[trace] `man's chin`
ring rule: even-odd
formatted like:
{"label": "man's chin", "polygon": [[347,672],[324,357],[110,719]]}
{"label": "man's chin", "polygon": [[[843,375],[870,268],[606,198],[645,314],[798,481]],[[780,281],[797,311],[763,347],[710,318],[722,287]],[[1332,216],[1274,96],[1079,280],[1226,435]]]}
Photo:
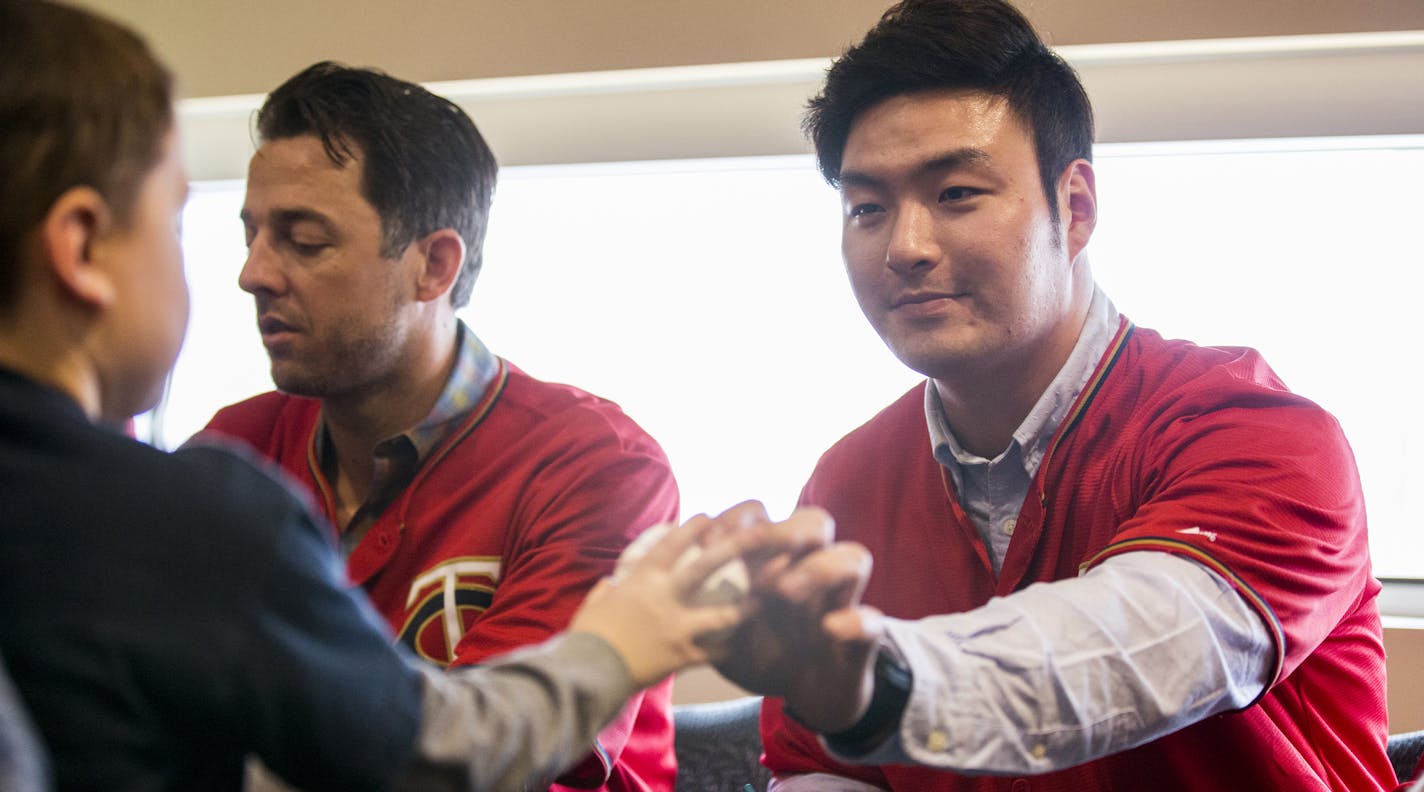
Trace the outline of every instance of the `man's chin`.
{"label": "man's chin", "polygon": [[930,345],[923,344],[906,347],[891,347],[892,353],[905,365],[912,370],[929,378],[939,379],[953,376],[956,371],[960,371],[972,362],[974,356],[967,350],[954,346],[943,344]]}
{"label": "man's chin", "polygon": [[296,372],[274,366],[270,372],[275,388],[279,391],[288,395],[311,398],[319,398],[323,396],[325,391],[320,381],[301,372]]}

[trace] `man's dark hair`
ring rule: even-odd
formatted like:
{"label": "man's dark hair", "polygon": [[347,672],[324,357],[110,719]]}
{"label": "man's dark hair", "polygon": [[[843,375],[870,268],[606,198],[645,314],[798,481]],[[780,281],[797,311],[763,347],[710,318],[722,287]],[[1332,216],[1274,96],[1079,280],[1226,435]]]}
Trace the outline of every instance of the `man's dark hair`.
{"label": "man's dark hair", "polygon": [[495,157],[470,118],[453,103],[421,87],[373,69],[355,68],[327,61],[311,65],[270,93],[257,116],[257,133],[264,142],[313,134],[320,139],[331,162],[342,166],[358,156],[362,164],[361,193],[382,218],[382,256],[394,257],[413,241],[442,228],[455,228],[467,245],[466,257],[450,294],[454,307],[466,305],[482,262],[482,248],[498,170]]}
{"label": "man's dark hair", "polygon": [[93,13],[53,3],[30,0],[2,0],[0,10],[0,180],[0,311],[10,307],[19,294],[21,247],[63,192],[87,185],[105,198],[119,228],[128,227],[142,182],[161,157],[166,134],[173,128],[172,77],[140,38],[126,28]]}
{"label": "man's dark hair", "polygon": [[1073,159],[1090,159],[1094,134],[1092,110],[1086,93],[1074,70],[1043,43],[1025,17],[1005,0],[906,0],[889,9],[859,44],[848,50],[828,71],[823,91],[810,101],[803,128],[815,147],[820,171],[827,181],[838,186],[845,144],[854,121],[871,106],[892,97],[929,90],[973,90],[1004,98],[1012,112],[1032,132],[1042,184],[1050,207],[1057,220],[1056,185],[1059,176]]}

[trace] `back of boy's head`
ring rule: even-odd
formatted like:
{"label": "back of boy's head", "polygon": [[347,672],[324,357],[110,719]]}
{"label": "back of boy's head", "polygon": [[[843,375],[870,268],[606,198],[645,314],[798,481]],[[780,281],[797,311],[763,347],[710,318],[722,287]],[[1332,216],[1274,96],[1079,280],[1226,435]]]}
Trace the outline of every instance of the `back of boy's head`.
{"label": "back of boy's head", "polygon": [[19,290],[19,263],[23,244],[62,193],[79,186],[91,187],[104,198],[120,227],[128,224],[142,180],[160,159],[166,135],[173,125],[173,78],[139,36],[121,25],[87,11],[39,0],[0,0],[0,174],[4,174],[0,190],[0,313],[10,308]]}

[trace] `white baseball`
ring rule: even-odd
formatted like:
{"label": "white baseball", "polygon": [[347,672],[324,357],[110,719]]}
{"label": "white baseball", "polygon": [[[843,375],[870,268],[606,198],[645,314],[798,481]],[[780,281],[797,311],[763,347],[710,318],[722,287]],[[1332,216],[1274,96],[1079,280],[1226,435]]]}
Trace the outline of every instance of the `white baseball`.
{"label": "white baseball", "polygon": [[[735,603],[747,596],[750,585],[748,571],[742,558],[734,558],[713,571],[704,581],[691,600],[693,605],[706,606]],[[641,558],[675,526],[671,523],[660,523],[647,529],[632,542],[619,557],[614,575],[618,577]],[[686,549],[675,565],[679,568],[684,567],[699,558],[703,549],[694,543]]]}

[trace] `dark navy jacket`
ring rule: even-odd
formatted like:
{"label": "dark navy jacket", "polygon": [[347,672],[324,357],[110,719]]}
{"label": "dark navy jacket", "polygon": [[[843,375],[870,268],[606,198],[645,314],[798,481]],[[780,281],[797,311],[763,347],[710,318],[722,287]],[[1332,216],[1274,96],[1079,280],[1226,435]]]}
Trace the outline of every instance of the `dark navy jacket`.
{"label": "dark navy jacket", "polygon": [[362,789],[388,786],[411,756],[420,712],[420,676],[393,648],[381,619],[348,590],[340,561],[304,503],[283,485],[224,450],[194,449],[167,454],[90,423],[75,403],[62,394],[0,369],[0,654],[51,755],[56,784],[60,790],[208,790],[240,788],[243,757],[251,752],[288,780],[307,789]]}

